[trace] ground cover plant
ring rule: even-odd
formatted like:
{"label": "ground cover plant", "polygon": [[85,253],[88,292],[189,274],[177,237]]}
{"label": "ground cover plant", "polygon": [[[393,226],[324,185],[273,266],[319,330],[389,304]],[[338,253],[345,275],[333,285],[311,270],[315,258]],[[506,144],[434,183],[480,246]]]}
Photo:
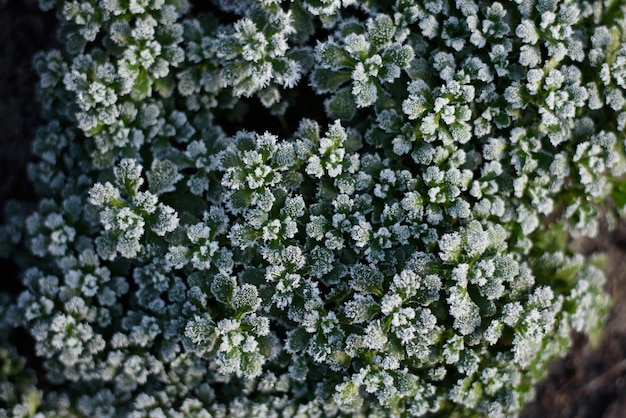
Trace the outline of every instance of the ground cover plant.
{"label": "ground cover plant", "polygon": [[[569,237],[597,233],[600,203],[607,203],[609,220],[624,212],[624,98],[626,57],[623,2],[539,1],[480,2],[224,1],[201,4],[161,0],[43,1],[40,5],[59,14],[62,49],[35,57],[46,124],[37,134],[29,175],[41,200],[37,210],[25,216],[16,204],[7,205],[2,235],[3,253],[21,263],[23,292],[13,299],[6,291],[0,299],[3,415],[93,416],[513,416],[533,395],[533,384],[544,375],[547,360],[567,353],[572,329],[596,336],[609,305],[599,260],[576,255],[565,246]],[[38,371],[29,370],[7,336],[16,326],[28,331],[34,340]]]}

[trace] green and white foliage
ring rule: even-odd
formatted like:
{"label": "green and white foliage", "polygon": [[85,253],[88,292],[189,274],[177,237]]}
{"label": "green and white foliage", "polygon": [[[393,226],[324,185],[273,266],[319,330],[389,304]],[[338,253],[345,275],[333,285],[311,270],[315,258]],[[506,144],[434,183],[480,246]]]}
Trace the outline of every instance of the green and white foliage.
{"label": "green and white foliage", "polygon": [[283,10],[278,2],[240,2],[245,4],[235,10],[243,16],[233,24],[217,30],[217,37],[213,41],[215,56],[222,63],[219,72],[223,85],[232,87],[234,96],[249,96],[255,93],[266,107],[270,107],[281,100],[280,88],[287,89],[295,87],[301,78],[307,51],[293,45],[292,35],[296,32],[291,14]]}
{"label": "green and white foliage", "polygon": [[325,42],[318,41],[315,53],[317,64],[311,73],[311,85],[318,94],[333,92],[333,96],[326,101],[326,109],[330,116],[345,119],[351,119],[357,108],[367,107],[385,98],[385,90],[383,86],[391,84],[401,76],[401,70],[407,69],[414,56],[414,50],[408,45],[404,44],[409,33],[407,30],[399,30],[392,17],[381,13],[369,18],[365,24],[353,19],[347,19],[339,23],[333,35]]}
{"label": "green and white foliage", "polygon": [[[162,237],[176,229],[179,223],[178,215],[173,208],[158,201],[158,196],[150,191],[143,191],[139,190],[144,181],[142,174],[142,166],[132,159],[123,159],[114,170],[115,180],[115,186],[109,182],[103,184],[98,182],[89,191],[89,203],[100,208],[100,220],[104,233],[96,239],[98,254],[104,259],[113,259],[118,255],[129,259],[142,258],[151,254],[151,244],[143,245],[142,239],[150,241],[150,232]],[[152,171],[149,176],[150,188],[157,191],[171,190],[180,178],[176,172],[176,168],[168,169],[168,164],[155,160]],[[147,228],[148,233],[144,239]]]}
{"label": "green and white foliage", "polygon": [[[47,123],[37,132],[28,173],[41,200],[31,214],[14,202],[6,205],[0,253],[18,262],[21,281],[0,292],[0,416],[405,417],[513,417],[534,394],[533,385],[544,376],[548,360],[566,354],[572,329],[596,339],[610,304],[599,259],[575,254],[567,246],[570,237],[596,235],[602,212],[615,219],[626,214],[625,146],[626,110],[626,3],[620,0],[593,2],[578,0],[409,0],[360,2],[349,0],[215,0],[203,3],[180,0],[40,0],[41,8],[58,13],[62,50],[37,55],[33,62],[40,75],[39,96]],[[34,355],[24,354],[9,335],[19,326],[34,340]]]}

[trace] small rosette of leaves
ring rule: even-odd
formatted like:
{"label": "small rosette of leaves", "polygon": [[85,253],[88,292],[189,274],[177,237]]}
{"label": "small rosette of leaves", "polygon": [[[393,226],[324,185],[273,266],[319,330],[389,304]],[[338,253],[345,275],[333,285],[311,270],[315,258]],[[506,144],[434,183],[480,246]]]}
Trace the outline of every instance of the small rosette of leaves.
{"label": "small rosette of leaves", "polygon": [[317,94],[334,93],[326,102],[326,113],[332,118],[351,120],[357,109],[372,106],[378,101],[384,102],[388,94],[384,87],[395,82],[401,75],[402,70],[407,69],[414,56],[413,48],[405,44],[406,33],[398,31],[393,19],[389,15],[378,14],[363,24],[357,21],[349,20],[341,24],[333,36],[326,41],[318,43],[315,56],[317,64],[311,75],[310,81]]}
{"label": "small rosette of leaves", "polygon": [[235,97],[257,95],[265,107],[270,107],[281,101],[281,91],[278,87],[290,89],[296,86],[307,66],[307,49],[289,46],[290,39],[296,32],[295,23],[291,14],[286,13],[276,4],[255,4],[240,12],[245,15],[231,26],[219,32],[211,44],[220,63],[219,73],[224,86],[233,88]]}
{"label": "small rosette of leaves", "polygon": [[89,202],[98,207],[100,212],[100,221],[104,231],[96,240],[99,255],[104,259],[114,259],[119,253],[122,257],[131,258],[145,256],[150,249],[142,242],[147,229],[156,236],[162,237],[178,228],[179,219],[176,212],[173,208],[158,201],[158,196],[148,191],[139,191],[144,181],[142,174],[143,167],[134,159],[124,159],[114,170],[115,184],[108,182],[104,183],[96,183],[89,192]]}

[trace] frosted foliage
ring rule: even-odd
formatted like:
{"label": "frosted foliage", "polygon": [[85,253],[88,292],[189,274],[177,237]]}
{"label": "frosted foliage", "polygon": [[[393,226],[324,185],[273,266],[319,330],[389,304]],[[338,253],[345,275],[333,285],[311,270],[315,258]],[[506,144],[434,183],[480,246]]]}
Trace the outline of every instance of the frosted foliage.
{"label": "frosted foliage", "polygon": [[[40,199],[37,205],[8,203],[0,230],[0,255],[10,258],[22,271],[0,295],[1,416],[258,417],[370,417],[469,416],[515,417],[534,394],[533,389],[551,359],[567,354],[572,329],[596,340],[610,305],[599,258],[577,255],[566,245],[573,237],[597,235],[605,213],[611,225],[625,213],[626,52],[623,37],[626,3],[542,0],[478,1],[220,0],[205,8],[184,0],[40,0],[41,7],[59,17],[60,50],[37,54],[32,61],[40,76],[38,95],[45,124],[35,136],[28,174]],[[16,327],[34,341],[28,362],[14,338]]]}

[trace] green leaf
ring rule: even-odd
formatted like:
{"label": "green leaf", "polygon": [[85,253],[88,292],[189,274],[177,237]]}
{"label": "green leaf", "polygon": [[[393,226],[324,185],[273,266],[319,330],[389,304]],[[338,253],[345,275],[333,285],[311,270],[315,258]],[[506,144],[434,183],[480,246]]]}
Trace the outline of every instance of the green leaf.
{"label": "green leaf", "polygon": [[357,107],[356,103],[350,89],[345,88],[340,90],[333,96],[329,99],[325,101],[325,108],[328,115],[331,119],[340,119],[344,121],[347,121],[352,119],[356,113]]}
{"label": "green leaf", "polygon": [[319,58],[322,65],[336,69],[342,67],[354,67],[356,63],[348,54],[344,49],[333,43],[327,42],[320,47],[319,54]]}
{"label": "green leaf", "polygon": [[211,292],[218,301],[224,304],[229,305],[232,299],[233,293],[236,286],[236,279],[233,277],[225,275],[220,273],[214,277],[210,287]]}
{"label": "green leaf", "polygon": [[613,199],[618,210],[622,215],[626,214],[626,178],[614,182],[614,186],[612,190],[611,196]]}
{"label": "green leaf", "polygon": [[307,12],[303,7],[301,1],[294,1],[291,7],[291,15],[295,32],[292,36],[296,43],[304,43],[315,32],[315,28],[313,24],[313,19],[310,13]]}
{"label": "green leaf", "polygon": [[151,165],[151,171],[147,173],[149,186],[149,190],[156,195],[160,195],[164,193],[175,191],[175,184],[183,177],[178,172],[178,166],[169,160],[158,160],[154,159]]}
{"label": "green leaf", "polygon": [[261,304],[261,300],[258,296],[258,292],[257,288],[253,285],[249,284],[244,284],[243,286],[237,287],[232,295],[232,303],[236,310],[238,314],[255,311]]}
{"label": "green leaf", "polygon": [[350,273],[351,278],[349,282],[350,287],[356,291],[366,294],[372,294],[379,295],[383,294],[383,284],[384,276],[377,270],[367,265],[361,264],[356,264],[351,268]]}
{"label": "green leaf", "polygon": [[151,89],[152,85],[151,80],[145,70],[142,70],[139,74],[135,81],[133,88],[131,92],[131,98],[135,101],[140,101],[147,97],[151,94]]}
{"label": "green leaf", "polygon": [[351,79],[351,73],[347,71],[334,70],[322,68],[317,68],[312,72],[311,81],[312,85],[318,94],[322,94],[335,91],[340,86]]}
{"label": "green leaf", "polygon": [[286,347],[289,352],[300,352],[306,350],[308,346],[311,336],[303,328],[299,327],[289,333],[286,342]]}
{"label": "green leaf", "polygon": [[176,85],[173,79],[169,76],[161,78],[154,81],[154,88],[161,96],[165,98],[170,97]]}
{"label": "green leaf", "polygon": [[79,26],[78,25],[68,24],[62,26],[59,32],[59,37],[64,45],[67,52],[73,55],[81,54],[87,44],[87,40],[82,36],[80,34],[78,30]]}
{"label": "green leaf", "polygon": [[247,207],[251,205],[252,199],[252,192],[248,190],[237,190],[231,194],[230,199],[232,206],[238,209],[242,209]]}
{"label": "green leaf", "polygon": [[303,175],[299,172],[294,170],[290,170],[282,173],[282,184],[288,189],[298,189],[301,185],[303,181]]}
{"label": "green leaf", "polygon": [[395,26],[391,17],[383,14],[378,14],[375,18],[368,26],[369,37],[374,49],[378,49],[391,42],[396,31]]}

